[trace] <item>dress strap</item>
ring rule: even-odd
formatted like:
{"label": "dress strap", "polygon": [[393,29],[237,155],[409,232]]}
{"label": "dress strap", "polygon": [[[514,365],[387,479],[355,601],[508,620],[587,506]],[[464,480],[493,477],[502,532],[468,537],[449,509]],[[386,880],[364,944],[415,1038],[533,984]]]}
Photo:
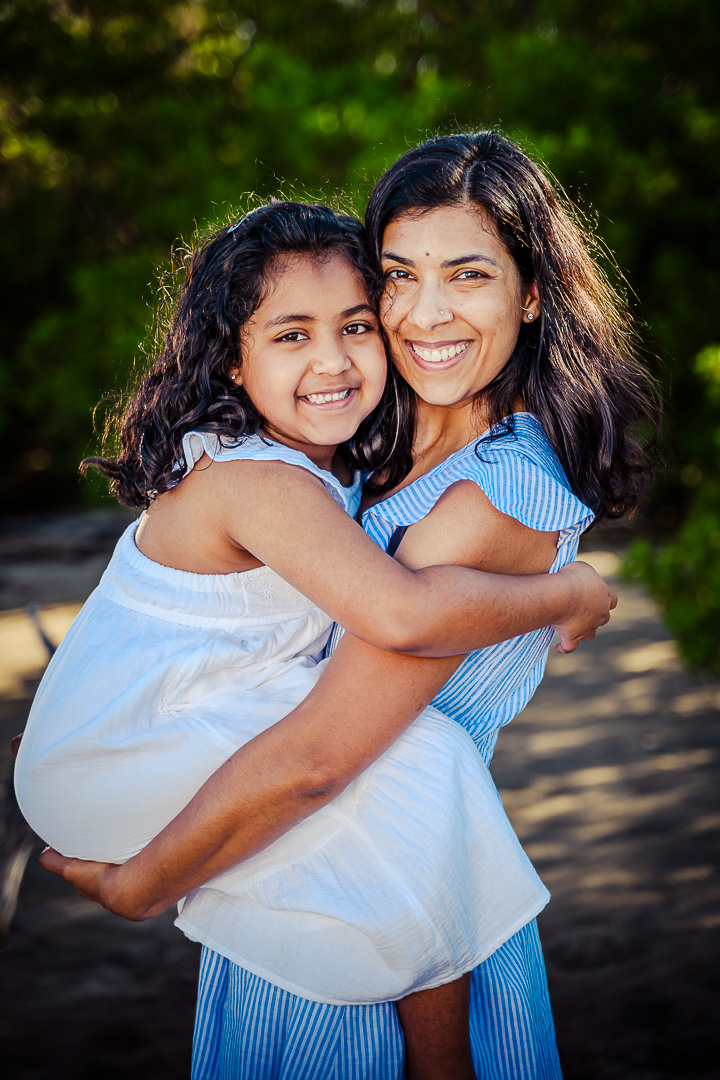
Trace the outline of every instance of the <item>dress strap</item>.
{"label": "dress strap", "polygon": [[388,555],[394,556],[399,546],[408,527],[408,525],[401,525],[395,529],[390,539],[386,550]]}

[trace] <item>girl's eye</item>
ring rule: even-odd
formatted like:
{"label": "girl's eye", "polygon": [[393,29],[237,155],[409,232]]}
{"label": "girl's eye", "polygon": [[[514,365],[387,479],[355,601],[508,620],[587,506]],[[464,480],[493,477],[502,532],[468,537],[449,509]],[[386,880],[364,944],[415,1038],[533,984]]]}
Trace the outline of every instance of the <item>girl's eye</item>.
{"label": "girl's eye", "polygon": [[307,339],[308,335],[301,331],[291,331],[276,339],[281,342],[296,342]]}
{"label": "girl's eye", "polygon": [[375,327],[363,322],[358,322],[347,325],[343,330],[344,334],[353,336],[357,336],[373,332]]}

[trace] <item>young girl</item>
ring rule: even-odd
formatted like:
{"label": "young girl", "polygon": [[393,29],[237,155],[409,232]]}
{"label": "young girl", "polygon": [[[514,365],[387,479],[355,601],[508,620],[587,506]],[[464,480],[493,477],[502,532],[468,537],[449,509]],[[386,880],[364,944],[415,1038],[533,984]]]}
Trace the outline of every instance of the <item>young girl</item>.
{"label": "young girl", "polygon": [[[168,823],[233,752],[289,712],[314,687],[332,618],[373,646],[423,655],[452,655],[557,622],[571,643],[607,618],[608,592],[580,570],[522,578],[486,576],[460,567],[433,567],[414,575],[386,556],[351,519],[359,505],[361,472],[385,464],[395,440],[394,381],[381,405],[386,376],[383,340],[361,275],[364,261],[359,225],[324,208],[276,203],[253,212],[196,253],[163,353],[126,412],[119,461],[96,460],[125,504],[150,508],[123,536],[100,585],[68,632],[40,687],[18,757],[16,780],[19,803],[36,831],[63,855],[121,863],[137,853]],[[469,735],[434,710],[429,710],[363,777],[284,836],[289,821],[278,822],[274,844],[250,836],[244,863],[218,877],[180,914],[179,925],[190,935],[242,966],[305,998],[335,1004],[380,1002],[439,986],[479,963],[543,907],[548,896],[519,847]],[[578,520],[587,524],[592,514],[576,499]],[[310,812],[305,791],[298,819]],[[598,615],[579,616],[590,601]]]}

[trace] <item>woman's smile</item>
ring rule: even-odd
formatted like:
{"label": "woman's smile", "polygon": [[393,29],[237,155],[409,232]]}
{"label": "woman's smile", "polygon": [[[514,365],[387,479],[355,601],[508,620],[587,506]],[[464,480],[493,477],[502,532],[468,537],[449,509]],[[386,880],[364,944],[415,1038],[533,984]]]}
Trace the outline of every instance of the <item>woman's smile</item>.
{"label": "woman's smile", "polygon": [[458,359],[466,352],[471,343],[470,341],[442,341],[434,343],[414,341],[407,341],[406,343],[417,361],[435,368],[439,366],[447,367],[451,366],[451,362]]}

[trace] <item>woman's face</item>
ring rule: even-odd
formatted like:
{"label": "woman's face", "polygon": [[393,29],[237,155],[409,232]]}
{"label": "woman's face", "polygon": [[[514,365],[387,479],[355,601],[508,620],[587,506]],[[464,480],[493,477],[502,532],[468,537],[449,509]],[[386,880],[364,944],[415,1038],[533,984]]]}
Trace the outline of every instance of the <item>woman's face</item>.
{"label": "woman's face", "polygon": [[509,360],[515,346],[522,321],[539,316],[536,286],[524,286],[514,261],[480,209],[452,205],[420,213],[410,211],[395,219],[385,230],[382,247],[382,267],[386,285],[380,310],[397,368],[421,399],[433,405],[452,407],[467,404],[495,378]]}

